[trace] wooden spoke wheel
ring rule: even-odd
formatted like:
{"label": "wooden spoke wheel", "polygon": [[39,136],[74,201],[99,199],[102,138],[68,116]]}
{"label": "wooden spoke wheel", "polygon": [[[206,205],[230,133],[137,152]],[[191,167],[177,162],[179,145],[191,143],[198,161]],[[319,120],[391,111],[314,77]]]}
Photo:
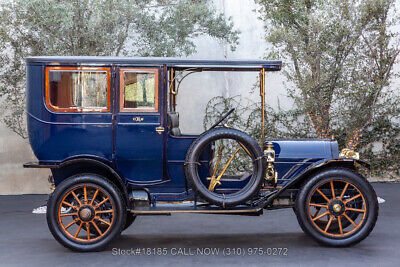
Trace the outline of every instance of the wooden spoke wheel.
{"label": "wooden spoke wheel", "polygon": [[126,223],[127,209],[119,189],[105,178],[98,175],[90,174],[80,174],[68,178],[58,185],[56,189],[51,195],[48,202],[47,211],[47,220],[50,231],[56,239],[58,241],[67,248],[78,251],[97,251],[103,248],[121,233]]}
{"label": "wooden spoke wheel", "polygon": [[[114,206],[109,195],[95,185],[82,185],[74,188],[67,192],[59,205],[58,212],[58,218],[60,226],[66,235],[75,240],[84,242],[93,241],[100,238],[106,234],[112,226],[114,217]],[[71,212],[63,212],[68,209]]]}
{"label": "wooden spoke wheel", "polygon": [[304,183],[297,196],[295,208],[297,218],[302,229],[306,233],[322,244],[332,246],[348,246],[359,242],[368,236],[374,227],[378,216],[378,206],[376,194],[372,187],[364,177],[357,173],[349,169],[343,168],[329,168],[313,175]]}
{"label": "wooden spoke wheel", "polygon": [[308,202],[308,212],[310,219],[316,228],[324,234],[328,235],[341,237],[349,235],[361,227],[367,213],[367,208],[364,196],[354,184],[341,180],[332,180],[317,187],[312,193]]}

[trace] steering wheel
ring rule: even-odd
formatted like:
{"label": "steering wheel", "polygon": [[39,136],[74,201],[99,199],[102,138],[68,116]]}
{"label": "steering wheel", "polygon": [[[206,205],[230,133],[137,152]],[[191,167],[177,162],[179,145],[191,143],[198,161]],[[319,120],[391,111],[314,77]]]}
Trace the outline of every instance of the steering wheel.
{"label": "steering wheel", "polygon": [[228,111],[228,112],[221,116],[219,120],[213,125],[208,129],[210,130],[216,127],[217,126],[227,118],[235,109],[236,108],[233,108]]}

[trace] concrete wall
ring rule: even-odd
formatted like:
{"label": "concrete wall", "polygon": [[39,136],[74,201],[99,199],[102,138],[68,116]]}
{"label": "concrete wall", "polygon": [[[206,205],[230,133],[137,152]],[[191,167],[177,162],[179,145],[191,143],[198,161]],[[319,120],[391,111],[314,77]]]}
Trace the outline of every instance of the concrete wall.
{"label": "concrete wall", "polygon": [[[182,84],[178,99],[178,110],[181,115],[181,128],[184,133],[199,133],[203,131],[203,118],[206,105],[210,98],[216,96],[234,96],[240,94],[247,97],[253,101],[258,101],[258,91],[250,93],[252,88],[256,81],[257,77],[254,73],[247,74],[227,73],[202,73],[189,76]],[[257,7],[252,0],[214,0],[217,9],[232,17],[235,25],[241,31],[240,44],[233,53],[227,45],[207,37],[201,37],[196,40],[198,52],[189,58],[210,59],[256,59],[263,58],[269,47],[263,37],[264,33],[263,24],[257,17],[253,10]],[[27,140],[23,140],[17,135],[8,130],[4,125],[0,124],[0,194],[49,193],[49,186],[47,182],[49,171],[40,169],[22,169],[23,162],[35,161]],[[284,81],[282,73],[268,73],[266,78],[267,92],[267,102],[275,107],[279,104],[284,107],[290,107],[291,103],[285,96]],[[391,83],[396,88],[400,88],[400,78]],[[396,65],[396,71],[400,72],[400,66]]]}
{"label": "concrete wall", "polygon": [[[202,124],[206,105],[210,98],[217,96],[232,96],[241,95],[255,102],[259,100],[259,90],[252,90],[257,80],[258,73],[234,73],[230,72],[226,73],[204,72],[197,74],[193,74],[185,79],[182,83],[177,102],[180,115],[181,128],[183,132],[198,133],[202,132],[203,128]],[[258,20],[254,10],[256,7],[255,1],[227,0],[215,0],[215,5],[219,11],[224,13],[228,17],[232,17],[235,26],[241,31],[239,45],[235,51],[231,51],[229,47],[230,46],[208,37],[201,37],[196,40],[197,48],[198,52],[189,58],[220,59],[263,59],[269,47],[264,38],[264,26],[262,21]],[[284,107],[290,106],[291,102],[285,96],[285,91],[283,83],[283,77],[281,73],[277,72],[273,73],[268,73],[266,77],[267,93],[268,95],[267,100],[269,104],[276,107],[280,98],[280,105]],[[185,105],[178,106],[181,103],[185,103]]]}
{"label": "concrete wall", "polygon": [[1,124],[0,125],[0,195],[7,194],[20,194],[43,193],[50,192],[47,178],[51,172],[47,169],[25,169],[21,167],[23,163],[36,160],[31,150],[27,140],[24,140],[20,137]]}

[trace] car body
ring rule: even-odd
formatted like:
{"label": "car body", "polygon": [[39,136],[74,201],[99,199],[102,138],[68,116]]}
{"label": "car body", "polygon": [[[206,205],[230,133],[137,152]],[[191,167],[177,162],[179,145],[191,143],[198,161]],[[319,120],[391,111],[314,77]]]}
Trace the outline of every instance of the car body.
{"label": "car body", "polygon": [[[307,178],[326,169],[334,167],[344,168],[354,171],[360,166],[368,167],[368,164],[354,157],[339,156],[338,142],[332,139],[272,139],[264,138],[265,143],[261,144],[265,153],[268,146],[273,153],[271,165],[274,182],[264,184],[257,194],[257,200],[248,207],[220,208],[213,206],[197,207],[198,198],[187,182],[184,171],[185,160],[188,150],[199,135],[180,134],[179,118],[176,114],[176,72],[201,71],[244,71],[259,72],[261,79],[265,84],[265,71],[280,71],[282,61],[256,60],[200,60],[165,58],[66,57],[31,57],[27,60],[27,121],[30,145],[38,161],[25,164],[26,168],[50,168],[55,188],[76,174],[92,173],[106,177],[120,190],[128,211],[138,215],[148,215],[171,214],[177,212],[255,215],[261,215],[263,210],[294,206],[297,193]],[[142,83],[141,87],[154,88],[151,92],[144,88],[142,93],[150,94],[152,98],[150,105],[128,100],[127,85],[139,87],[139,79]],[[137,202],[144,199],[148,207],[137,210]],[[176,203],[177,207],[159,208],[165,203]],[[200,160],[206,163],[211,159],[206,152]],[[96,102],[83,97],[92,94],[96,95]],[[82,88],[86,85],[91,90],[76,92],[75,88]],[[192,206],[182,208],[182,203],[193,202]],[[265,89],[262,83],[261,96],[265,99]],[[73,96],[64,96],[67,91]],[[74,105],[77,100],[82,106]],[[75,89],[70,89],[72,82]]]}

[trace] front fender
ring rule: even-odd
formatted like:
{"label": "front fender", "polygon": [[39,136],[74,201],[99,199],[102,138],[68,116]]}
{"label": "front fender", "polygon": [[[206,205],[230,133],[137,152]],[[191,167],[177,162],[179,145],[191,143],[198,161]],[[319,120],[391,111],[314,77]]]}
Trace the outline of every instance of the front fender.
{"label": "front fender", "polygon": [[348,168],[355,169],[359,166],[362,166],[368,169],[370,169],[370,164],[364,161],[358,159],[348,158],[338,158],[334,159],[327,159],[315,162],[316,163],[312,164],[305,169],[294,177],[293,178],[290,182],[285,185],[282,189],[293,188],[294,185],[298,184],[304,179],[312,173],[329,167],[344,167]]}
{"label": "front fender", "polygon": [[337,158],[335,159],[327,159],[315,162],[298,174],[289,182],[280,189],[275,192],[274,194],[269,196],[265,203],[264,208],[268,207],[273,201],[273,200],[277,198],[288,189],[299,189],[304,180],[309,176],[316,172],[327,168],[334,167],[343,167],[353,169],[357,169],[358,166],[362,166],[370,170],[370,164],[364,161],[358,159],[348,158]]}

